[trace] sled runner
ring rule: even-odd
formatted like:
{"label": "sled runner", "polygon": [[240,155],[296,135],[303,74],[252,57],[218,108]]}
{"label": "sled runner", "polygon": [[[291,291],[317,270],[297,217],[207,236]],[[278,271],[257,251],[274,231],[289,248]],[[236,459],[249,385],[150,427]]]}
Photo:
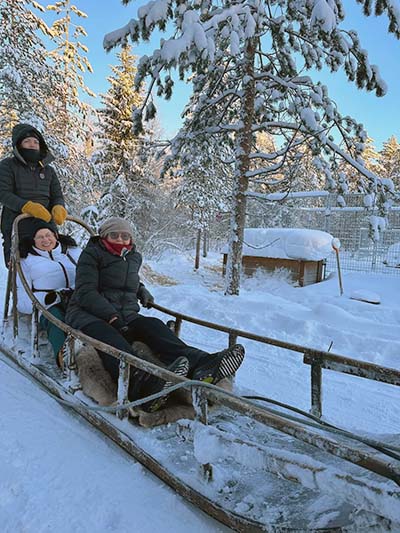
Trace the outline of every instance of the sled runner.
{"label": "sled runner", "polygon": [[[0,350],[54,395],[113,440],[189,501],[221,522],[238,531],[349,531],[388,530],[400,527],[400,448],[386,445],[339,431],[318,422],[321,410],[322,369],[331,369],[400,385],[400,372],[335,355],[202,321],[153,305],[155,309],[174,317],[174,324],[177,334],[183,321],[189,321],[226,332],[231,346],[238,336],[291,349],[304,354],[304,362],[311,366],[313,418],[298,414],[288,415],[287,411],[225,391],[217,386],[182,378],[154,364],[90,338],[57,320],[40,305],[24,279],[19,263],[17,234],[14,230],[13,245],[14,252],[6,295],[5,318],[8,314],[10,290],[13,289],[13,324],[14,344],[2,342]],[[145,430],[129,417],[131,409],[127,397],[127,386],[130,366],[136,367],[174,383],[176,388],[191,391],[195,420],[181,420],[175,423]],[[121,363],[116,406],[104,407],[97,405],[81,390],[76,370],[75,345],[82,341],[89,349],[98,348],[118,358]],[[69,334],[65,375],[57,368],[40,339],[37,322],[39,311]],[[34,305],[31,328],[31,343],[29,343],[29,324],[20,321],[16,309],[15,278],[17,271]],[[209,410],[208,401],[213,401],[214,408]],[[82,225],[80,220],[70,219]]]}

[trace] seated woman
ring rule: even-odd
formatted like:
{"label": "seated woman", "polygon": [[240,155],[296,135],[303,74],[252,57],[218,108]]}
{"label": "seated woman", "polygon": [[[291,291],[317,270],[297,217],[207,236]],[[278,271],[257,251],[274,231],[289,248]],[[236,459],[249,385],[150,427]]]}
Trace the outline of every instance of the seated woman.
{"label": "seated woman", "polygon": [[[86,334],[118,349],[134,354],[131,345],[132,341],[140,341],[146,344],[173,373],[195,379],[215,383],[235,373],[243,361],[245,348],[238,344],[229,349],[211,355],[196,348],[187,345],[180,339],[159,319],[140,315],[139,300],[144,307],[151,306],[153,298],[140,281],[139,274],[142,258],[135,248],[132,229],[129,223],[121,218],[113,217],[103,223],[99,231],[99,236],[91,238],[82,253],[78,262],[76,276],[76,288],[67,310],[66,322],[74,328],[79,329]],[[171,384],[137,369],[131,371],[128,398],[134,400],[162,390]],[[105,368],[114,380],[118,380],[119,362],[115,357],[103,352],[99,352]],[[166,402],[166,397],[145,404],[144,410],[152,412],[160,408]]]}
{"label": "seated woman", "polygon": [[[54,316],[64,322],[65,316],[65,296],[71,293],[75,285],[75,277],[76,265],[81,251],[71,237],[57,234],[52,225],[39,219],[31,219],[31,235],[22,239],[20,243],[21,268],[27,281],[39,302]],[[62,366],[64,342],[66,336],[64,332],[44,317],[40,316],[40,323],[46,330],[58,365]],[[17,276],[17,309],[22,313],[32,313],[32,303],[21,283],[21,277]]]}

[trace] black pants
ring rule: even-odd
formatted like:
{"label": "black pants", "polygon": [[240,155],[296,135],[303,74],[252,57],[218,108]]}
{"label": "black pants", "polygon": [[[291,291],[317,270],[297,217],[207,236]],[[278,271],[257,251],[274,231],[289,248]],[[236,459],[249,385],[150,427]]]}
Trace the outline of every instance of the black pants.
{"label": "black pants", "polygon": [[[208,357],[209,353],[187,345],[172,332],[165,323],[156,318],[139,315],[134,321],[130,322],[128,331],[123,335],[116,330],[113,326],[102,320],[93,322],[82,328],[82,332],[94,338],[126,352],[136,355],[130,344],[134,341],[140,341],[144,343],[159,356],[161,363],[169,365],[181,356],[187,356],[190,366],[189,376],[204,357]],[[135,370],[131,369],[128,398],[132,400],[145,395],[145,385],[149,375],[140,369]],[[104,352],[98,351],[105,368],[110,374],[114,381],[117,381],[119,373],[119,360]]]}

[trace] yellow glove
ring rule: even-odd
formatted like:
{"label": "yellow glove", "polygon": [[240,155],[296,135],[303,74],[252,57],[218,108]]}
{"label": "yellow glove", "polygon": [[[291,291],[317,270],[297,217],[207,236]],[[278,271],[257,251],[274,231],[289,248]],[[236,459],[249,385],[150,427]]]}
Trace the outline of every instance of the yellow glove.
{"label": "yellow glove", "polygon": [[30,215],[36,218],[40,218],[46,222],[50,222],[51,218],[51,214],[44,206],[39,203],[28,201],[24,205],[21,209],[22,213]]}
{"label": "yellow glove", "polygon": [[65,208],[61,205],[55,205],[52,209],[51,213],[54,220],[57,225],[62,225],[65,221],[67,216],[67,212]]}

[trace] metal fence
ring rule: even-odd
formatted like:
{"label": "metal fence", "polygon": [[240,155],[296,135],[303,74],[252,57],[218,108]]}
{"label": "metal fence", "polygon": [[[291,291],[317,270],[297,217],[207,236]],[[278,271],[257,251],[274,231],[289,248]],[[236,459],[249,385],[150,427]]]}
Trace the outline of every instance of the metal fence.
{"label": "metal fence", "polygon": [[[248,203],[248,219],[246,225],[250,227],[283,227],[318,229],[328,232],[341,240],[341,265],[344,270],[381,273],[392,275],[400,275],[400,205],[394,205],[389,212],[387,228],[380,231],[378,240],[373,240],[370,235],[370,216],[376,214],[372,209],[367,210],[363,206],[363,194],[345,194],[346,207],[337,207],[337,195],[323,193],[319,194],[310,194],[310,196],[287,197],[281,200],[274,199],[274,195],[269,195],[268,199],[250,197]],[[327,260],[327,272],[336,271],[336,261],[333,253]]]}

